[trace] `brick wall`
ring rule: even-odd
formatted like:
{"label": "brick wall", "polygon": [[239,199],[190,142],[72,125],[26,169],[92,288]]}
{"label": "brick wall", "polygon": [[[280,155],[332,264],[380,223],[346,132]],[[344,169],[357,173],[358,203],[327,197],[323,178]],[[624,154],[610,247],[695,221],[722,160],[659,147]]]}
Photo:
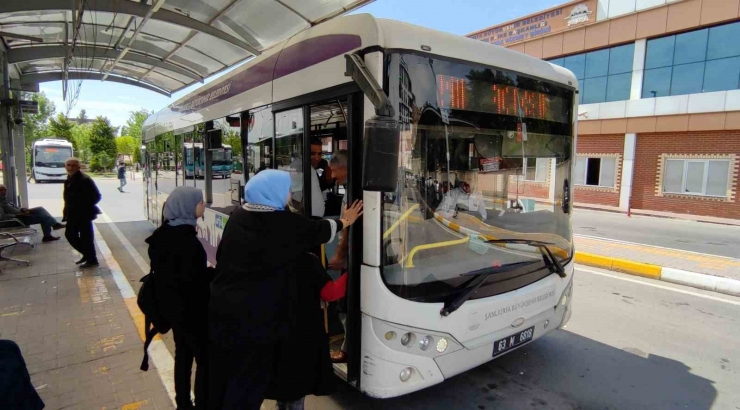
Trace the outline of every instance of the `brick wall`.
{"label": "brick wall", "polygon": [[677,155],[716,155],[740,157],[740,131],[704,131],[700,132],[638,134],[637,139],[632,201],[632,208],[678,213],[711,216],[725,218],[740,219],[740,204],[737,197],[738,171],[740,161],[734,160],[734,169],[731,169],[731,190],[734,195],[727,199],[720,199],[700,197],[691,197],[668,194],[659,195],[657,191],[660,185],[659,169],[662,155],[666,154]]}
{"label": "brick wall", "polygon": [[623,155],[624,141],[624,134],[619,134],[615,135],[578,135],[577,148],[577,154],[619,154],[617,178],[614,189],[608,189],[593,187],[575,186],[574,193],[574,202],[595,204],[619,207],[619,191],[621,180],[621,164],[619,163]]}

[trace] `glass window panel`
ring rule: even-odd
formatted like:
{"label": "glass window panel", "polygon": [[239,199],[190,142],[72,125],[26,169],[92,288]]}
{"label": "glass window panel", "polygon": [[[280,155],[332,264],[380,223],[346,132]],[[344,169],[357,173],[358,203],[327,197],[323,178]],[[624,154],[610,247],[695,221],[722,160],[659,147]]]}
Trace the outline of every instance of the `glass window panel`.
{"label": "glass window panel", "polygon": [[685,161],[681,160],[666,160],[663,184],[663,191],[671,193],[682,193],[682,184],[684,172],[684,167]]}
{"label": "glass window panel", "polygon": [[606,93],[607,77],[599,77],[597,78],[589,78],[584,81],[584,91],[583,102],[584,104],[597,103],[604,102],[606,98]]}
{"label": "glass window panel", "polygon": [[703,194],[704,192],[703,188],[704,182],[704,173],[706,162],[704,161],[687,161],[687,171],[686,176],[685,191],[688,193],[694,193]]}
{"label": "glass window panel", "polygon": [[673,63],[675,36],[663,37],[665,38],[654,39],[647,42],[647,46],[645,68],[647,69],[671,66]]}
{"label": "glass window panel", "polygon": [[524,160],[525,174],[525,180],[530,181],[535,181],[536,179],[536,158],[525,158]]}
{"label": "glass window panel", "polygon": [[737,89],[740,77],[740,57],[734,57],[717,60],[707,61],[704,75],[703,92],[707,92],[729,90]]}
{"label": "glass window panel", "polygon": [[585,78],[589,78],[605,76],[607,75],[609,66],[609,49],[586,53],[586,59]]}
{"label": "glass window panel", "polygon": [[562,67],[564,63],[564,58],[559,58],[557,59],[549,60],[550,63],[557,65]]}
{"label": "glass window panel", "polygon": [[298,212],[303,213],[304,198],[303,169],[303,108],[295,109],[275,114],[275,128],[276,132],[275,151],[275,160],[278,169],[286,171],[291,174],[291,186],[292,200],[290,205]]}
{"label": "glass window panel", "polygon": [[579,185],[585,185],[585,180],[586,168],[588,157],[577,157],[575,167],[575,173],[573,178],[574,184]]}
{"label": "glass window panel", "polygon": [[536,169],[535,180],[538,182],[546,182],[549,170],[550,160],[549,158],[536,158]]}
{"label": "glass window panel", "polygon": [[725,25],[711,28],[709,30],[707,57],[708,60],[730,57],[740,56],[740,32],[740,23],[733,23]]}
{"label": "glass window panel", "polygon": [[671,85],[671,95],[681,95],[685,94],[698,93],[702,92],[702,86],[704,75],[704,62],[696,63],[675,66],[673,67],[673,71]]}
{"label": "glass window panel", "polygon": [[579,88],[579,93],[578,97],[579,101],[579,104],[582,104],[583,102],[584,88],[584,80],[578,80]]}
{"label": "glass window panel", "polygon": [[634,43],[626,45],[612,48],[610,51],[609,62],[609,74],[618,74],[632,72],[634,56]]}
{"label": "glass window panel", "polygon": [[675,41],[674,64],[676,65],[704,61],[706,56],[706,51],[708,30],[704,29],[677,35]]}
{"label": "glass window panel", "polygon": [[649,70],[645,70],[644,75],[642,98],[650,98],[664,96],[668,96],[670,92],[671,77],[672,67],[664,67],[666,68],[661,68]]}
{"label": "glass window panel", "polygon": [[565,58],[563,66],[568,69],[572,71],[575,75],[577,79],[583,79],[585,71],[585,54],[580,54],[578,55],[570,56]]}
{"label": "glass window panel", "polygon": [[259,109],[250,111],[249,116],[248,137],[247,156],[248,156],[245,174],[250,178],[260,171],[266,169],[273,168],[272,158],[273,132],[273,117],[271,107],[269,106]]}
{"label": "glass window panel", "polygon": [[609,102],[614,101],[630,100],[632,72],[623,74],[611,75],[608,77],[606,98],[605,101]]}
{"label": "glass window panel", "polygon": [[726,196],[728,187],[729,161],[710,161],[709,166],[706,193],[707,195],[720,196]]}
{"label": "glass window panel", "polygon": [[601,158],[601,173],[599,183],[600,186],[609,187],[614,187],[615,178],[616,170],[616,158]]}

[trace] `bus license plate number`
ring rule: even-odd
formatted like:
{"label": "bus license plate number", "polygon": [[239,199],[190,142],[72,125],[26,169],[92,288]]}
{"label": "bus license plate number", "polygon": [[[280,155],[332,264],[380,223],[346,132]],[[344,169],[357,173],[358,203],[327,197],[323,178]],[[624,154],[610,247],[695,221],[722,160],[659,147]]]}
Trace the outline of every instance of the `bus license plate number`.
{"label": "bus license plate number", "polygon": [[532,340],[534,333],[534,327],[531,327],[518,333],[499,340],[494,343],[493,354],[493,358],[512,349],[529,341]]}

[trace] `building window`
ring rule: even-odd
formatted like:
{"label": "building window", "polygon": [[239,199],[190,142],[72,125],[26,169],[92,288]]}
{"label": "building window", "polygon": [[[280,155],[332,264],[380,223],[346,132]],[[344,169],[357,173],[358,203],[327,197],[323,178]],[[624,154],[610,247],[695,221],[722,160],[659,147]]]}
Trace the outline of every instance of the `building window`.
{"label": "building window", "polygon": [[549,169],[549,158],[525,158],[524,164],[525,168],[525,180],[535,182],[546,182],[547,180]]}
{"label": "building window", "polygon": [[732,23],[724,25],[656,39],[648,40],[646,55],[642,97],[645,98],[706,92],[740,89],[740,42],[736,40],[740,37],[740,23]]}
{"label": "building window", "polygon": [[631,84],[634,50],[634,43],[622,46],[550,60],[551,63],[567,68],[575,74],[579,82],[579,102],[584,104],[626,100],[630,99]]}
{"label": "building window", "polygon": [[601,187],[614,188],[617,166],[617,158],[613,157],[591,157],[579,156],[576,160],[575,173],[573,178],[576,185],[580,185]]}
{"label": "building window", "polygon": [[667,159],[665,162],[665,171],[663,181],[663,193],[669,193],[718,197],[726,197],[727,193],[729,178],[730,160],[677,159]]}

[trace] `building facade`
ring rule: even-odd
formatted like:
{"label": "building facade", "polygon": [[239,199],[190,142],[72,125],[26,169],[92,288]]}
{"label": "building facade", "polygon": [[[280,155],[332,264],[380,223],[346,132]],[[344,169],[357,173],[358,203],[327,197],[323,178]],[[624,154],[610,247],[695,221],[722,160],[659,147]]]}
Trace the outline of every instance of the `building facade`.
{"label": "building facade", "polygon": [[[740,0],[588,0],[567,3],[535,14],[473,33],[469,37],[510,48],[570,69],[579,80],[579,95],[577,155],[573,174],[574,200],[578,205],[625,211],[630,209],[740,219],[740,205],[737,194],[740,165]],[[527,194],[536,198],[544,194],[533,189]]]}

